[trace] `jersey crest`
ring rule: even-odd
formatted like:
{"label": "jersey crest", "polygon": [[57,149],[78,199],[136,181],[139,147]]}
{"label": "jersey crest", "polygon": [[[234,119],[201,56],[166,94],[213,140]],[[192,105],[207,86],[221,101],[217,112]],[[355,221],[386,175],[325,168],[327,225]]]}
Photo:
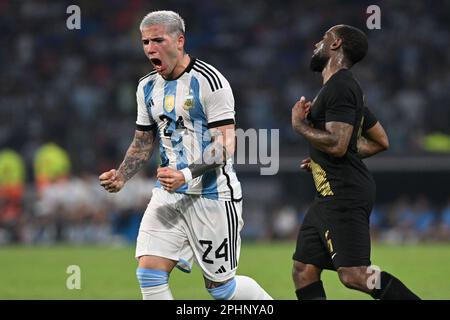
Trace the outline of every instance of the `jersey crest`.
{"label": "jersey crest", "polygon": [[173,95],[166,95],[164,99],[164,109],[168,112],[170,113],[173,110],[175,106],[175,96]]}

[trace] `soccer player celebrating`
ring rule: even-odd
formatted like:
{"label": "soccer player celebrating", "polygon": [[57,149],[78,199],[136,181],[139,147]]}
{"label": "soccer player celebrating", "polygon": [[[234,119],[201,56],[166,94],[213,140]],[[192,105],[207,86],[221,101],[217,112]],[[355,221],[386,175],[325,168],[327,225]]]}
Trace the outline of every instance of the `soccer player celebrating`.
{"label": "soccer player celebrating", "polygon": [[137,240],[136,257],[139,261],[137,276],[144,299],[173,299],[168,283],[169,274],[175,266],[189,273],[194,259],[202,269],[207,289],[214,299],[261,300],[272,298],[250,277],[235,275],[240,253],[240,231],[243,225],[241,187],[233,168],[232,156],[235,150],[234,97],[229,83],[219,71],[210,65],[187,54],[184,49],[185,39],[185,27],[183,19],[173,11],[154,11],[145,16],[140,25],[143,50],[155,69],[140,80],[137,89],[137,126],[134,139],[130,146],[120,167],[101,174],[99,178],[102,186],[109,192],[118,192],[152,155],[155,140],[159,137],[159,147],[162,165],[157,171],[157,182],[150,202],[142,219]]}
{"label": "soccer player celebrating", "polygon": [[402,282],[387,272],[377,273],[375,269],[368,269],[371,264],[370,251],[369,217],[375,198],[375,182],[361,159],[375,154],[387,148],[388,140],[383,128],[369,110],[364,108],[363,91],[349,69],[365,57],[368,49],[367,37],[361,30],[347,25],[337,25],[328,30],[321,41],[316,44],[310,66],[313,72],[322,72],[323,86],[313,101],[309,103],[303,96],[292,108],[292,125],[294,130],[308,140],[310,147],[310,158],[303,161],[302,167],[312,171],[317,193],[315,200],[306,215],[299,232],[294,256],[293,277],[298,299],[325,299],[326,295],[320,277],[323,269],[336,270],[342,283],[347,287],[367,293],[376,299],[419,299]]}

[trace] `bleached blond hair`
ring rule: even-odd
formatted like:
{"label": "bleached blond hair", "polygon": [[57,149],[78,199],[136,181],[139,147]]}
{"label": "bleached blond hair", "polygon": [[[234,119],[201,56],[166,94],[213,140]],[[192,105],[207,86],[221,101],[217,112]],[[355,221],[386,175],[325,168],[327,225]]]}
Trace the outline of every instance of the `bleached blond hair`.
{"label": "bleached blond hair", "polygon": [[154,11],[149,13],[145,16],[141,22],[140,27],[141,32],[145,27],[148,27],[154,25],[165,25],[167,34],[183,34],[184,36],[185,30],[185,24],[183,18],[177,13],[173,11],[162,10],[160,11]]}

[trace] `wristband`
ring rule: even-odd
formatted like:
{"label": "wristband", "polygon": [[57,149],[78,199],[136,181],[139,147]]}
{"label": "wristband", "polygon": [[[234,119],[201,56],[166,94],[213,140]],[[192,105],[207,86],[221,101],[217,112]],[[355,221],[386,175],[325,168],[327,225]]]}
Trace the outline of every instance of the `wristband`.
{"label": "wristband", "polygon": [[184,177],[185,181],[185,183],[187,183],[192,180],[192,174],[191,170],[187,167],[185,168],[181,170],[180,170]]}

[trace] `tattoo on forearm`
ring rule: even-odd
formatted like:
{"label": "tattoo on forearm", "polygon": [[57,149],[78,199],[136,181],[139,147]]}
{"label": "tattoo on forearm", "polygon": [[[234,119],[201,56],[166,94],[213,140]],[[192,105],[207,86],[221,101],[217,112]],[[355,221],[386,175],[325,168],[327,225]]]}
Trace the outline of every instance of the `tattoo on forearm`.
{"label": "tattoo on forearm", "polygon": [[332,152],[334,148],[339,147],[341,144],[347,147],[350,139],[353,126],[345,123],[339,122],[327,122],[327,131],[322,130],[313,128],[309,126],[305,123],[298,123],[294,129],[300,134],[304,136],[314,147],[324,152],[328,153]]}
{"label": "tattoo on forearm", "polygon": [[357,153],[358,155],[361,159],[369,157],[383,150],[383,148],[378,144],[377,143],[367,139],[363,137],[360,137],[357,142]]}
{"label": "tattoo on forearm", "polygon": [[124,178],[126,182],[139,171],[143,165],[150,157],[152,153],[153,149],[153,144],[155,136],[153,131],[136,131],[134,138],[130,146],[127,151],[125,158],[120,166],[118,170],[120,175],[121,174]]}
{"label": "tattoo on forearm", "polygon": [[302,129],[300,133],[310,142],[317,148],[321,150],[325,148],[335,146],[337,142],[334,136],[328,132],[310,127],[305,125]]}

